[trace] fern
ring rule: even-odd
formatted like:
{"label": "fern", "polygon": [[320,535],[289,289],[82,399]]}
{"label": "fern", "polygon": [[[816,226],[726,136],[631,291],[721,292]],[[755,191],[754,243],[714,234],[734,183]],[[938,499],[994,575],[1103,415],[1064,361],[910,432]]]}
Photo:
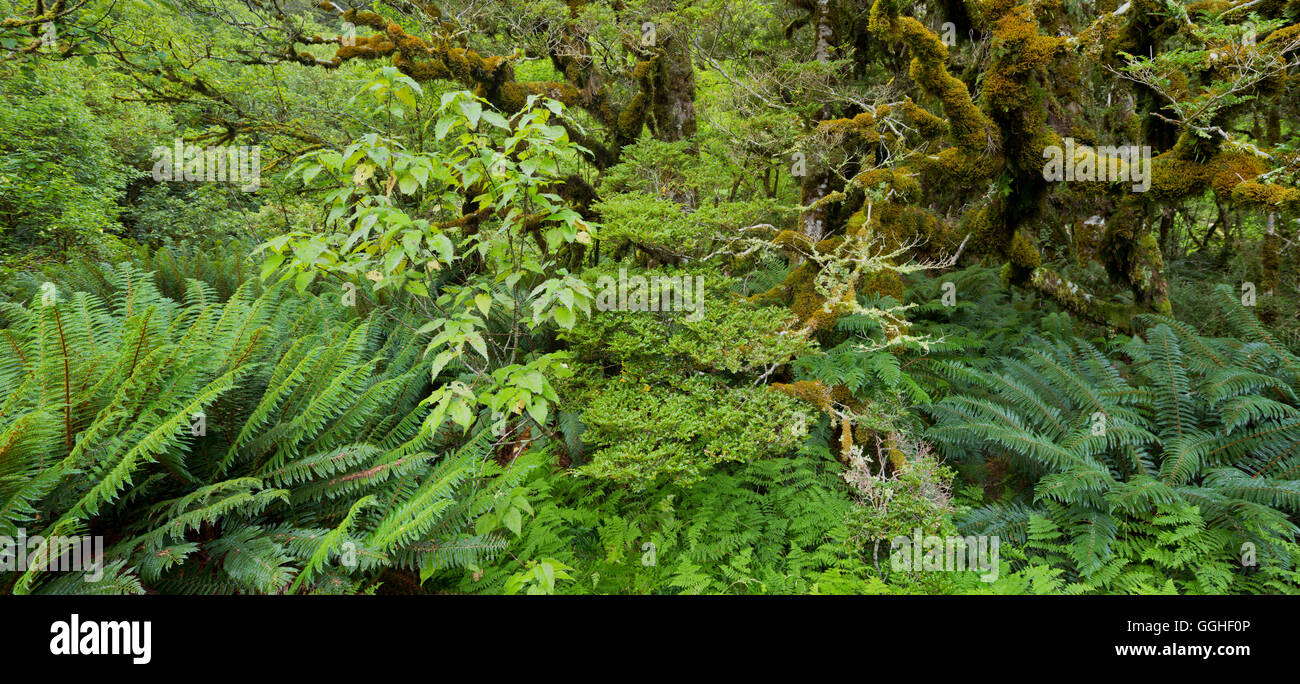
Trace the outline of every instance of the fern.
{"label": "fern", "polygon": [[[959,523],[972,533],[1001,535],[1018,544],[1043,543],[1045,531],[1025,525],[1026,517],[1050,520],[1060,539],[1048,561],[1066,569],[1070,590],[1164,591],[1167,579],[1181,591],[1220,592],[1248,584],[1249,568],[1238,564],[1192,563],[1193,558],[1223,558],[1247,542],[1260,548],[1260,563],[1276,572],[1291,573],[1300,499],[1300,423],[1297,376],[1290,371],[1291,354],[1268,337],[1234,301],[1227,302],[1235,319],[1248,341],[1200,338],[1188,325],[1153,316],[1140,317],[1139,335],[1122,345],[1123,356],[1104,354],[1082,339],[1069,343],[1034,338],[1018,357],[1002,358],[987,372],[971,366],[953,374],[955,393],[927,408],[935,423],[926,434],[949,457],[961,460],[1005,458],[1036,483],[1025,500],[965,512]],[[1116,565],[1117,560],[1136,566],[1145,563],[1142,578]],[[1194,525],[1180,528],[1181,534],[1164,530],[1167,525]]]}
{"label": "fern", "polygon": [[[76,577],[35,566],[5,580],[8,591],[62,593],[98,592],[259,593],[365,591],[375,588],[381,573],[405,573],[413,584],[418,574],[489,561],[506,543],[492,531],[476,531],[475,523],[501,488],[517,486],[520,475],[487,465],[491,441],[481,432],[455,448],[443,449],[421,399],[427,395],[430,368],[413,320],[396,308],[362,313],[322,297],[289,295],[280,287],[263,288],[246,279],[242,259],[150,252],[144,264],[165,270],[145,271],[139,262],[61,270],[69,282],[56,283],[56,301],[46,307],[37,293],[30,302],[0,304],[0,406],[0,535],[23,529],[44,536],[107,535],[104,581],[93,586]],[[70,282],[90,289],[73,292]]]}

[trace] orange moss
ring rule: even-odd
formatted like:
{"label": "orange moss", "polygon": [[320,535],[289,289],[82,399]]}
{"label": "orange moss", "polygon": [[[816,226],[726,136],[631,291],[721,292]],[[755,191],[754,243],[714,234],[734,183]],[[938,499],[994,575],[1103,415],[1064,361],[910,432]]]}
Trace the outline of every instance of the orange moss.
{"label": "orange moss", "polygon": [[[382,34],[356,37],[354,45],[346,45],[340,46],[330,61],[335,67],[347,60],[355,58],[374,59],[392,54],[396,48],[395,44],[388,40],[386,36]],[[303,53],[298,56],[303,58]]]}
{"label": "orange moss", "polygon": [[342,15],[343,19],[355,25],[362,26],[366,26],[383,31],[386,27],[386,22],[384,18],[373,12],[351,9],[346,11]]}

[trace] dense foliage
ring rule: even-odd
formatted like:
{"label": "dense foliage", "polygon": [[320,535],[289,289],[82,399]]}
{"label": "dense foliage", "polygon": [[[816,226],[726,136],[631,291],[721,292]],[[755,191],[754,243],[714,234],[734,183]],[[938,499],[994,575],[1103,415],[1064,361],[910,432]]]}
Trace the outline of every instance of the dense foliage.
{"label": "dense foliage", "polygon": [[[0,543],[2,593],[527,593],[531,594],[1300,593],[1300,148],[1300,0],[545,0],[406,2],[0,0],[0,541],[25,540],[21,559]],[[102,539],[97,582],[59,566],[80,538]]]}

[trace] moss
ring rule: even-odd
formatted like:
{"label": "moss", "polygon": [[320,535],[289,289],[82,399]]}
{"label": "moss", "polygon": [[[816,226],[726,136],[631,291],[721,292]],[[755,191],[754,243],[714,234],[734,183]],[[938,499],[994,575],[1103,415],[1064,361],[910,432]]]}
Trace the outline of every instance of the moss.
{"label": "moss", "polygon": [[1036,107],[1033,111],[1024,113],[1008,126],[1009,132],[1007,138],[1011,143],[1006,153],[1008,157],[1014,161],[1018,171],[1042,178],[1041,171],[1045,157],[1044,150],[1050,147],[1062,147],[1064,142],[1059,135],[1046,124],[1046,112]]}
{"label": "moss", "polygon": [[1201,0],[1188,5],[1187,9],[1189,13],[1204,13],[1216,16],[1229,9],[1233,6],[1232,0]]}
{"label": "moss", "polygon": [[1104,235],[1104,229],[1101,224],[1080,222],[1072,229],[1072,248],[1076,258],[1076,265],[1081,268],[1085,267],[1088,262],[1097,260],[1100,255],[1100,245]]}
{"label": "moss", "polygon": [[[826,298],[815,289],[818,264],[814,261],[808,260],[796,267],[783,282],[763,293],[750,297],[751,301],[762,303],[776,303],[787,307],[796,315],[796,324],[799,328],[819,332],[831,330],[838,319],[852,310],[853,301],[841,301],[828,306]],[[832,238],[809,246],[807,238],[793,231],[781,231],[773,242],[796,254],[808,254],[810,248],[822,253],[833,251],[841,242],[842,238]],[[851,299],[855,294],[851,290],[844,295],[846,300]]]}
{"label": "moss", "polygon": [[[1271,50],[1283,49],[1291,44],[1295,39],[1300,38],[1300,22],[1277,30],[1273,32],[1265,39],[1260,43],[1261,47]],[[1300,11],[1300,3],[1292,1],[1290,11]]]}
{"label": "moss", "polygon": [[908,201],[917,201],[921,199],[923,194],[922,188],[918,179],[913,175],[901,170],[894,170],[890,177],[890,190]]}
{"label": "moss", "polygon": [[470,59],[478,57],[474,52],[459,48],[453,48],[448,50],[444,59],[446,65],[456,79],[462,82],[467,82],[478,80],[474,78],[474,62]]}
{"label": "moss", "polygon": [[1076,123],[1070,130],[1070,137],[1074,138],[1077,145],[1086,146],[1096,146],[1099,139],[1096,132],[1092,129],[1080,123]]}
{"label": "moss", "polygon": [[509,112],[517,112],[524,108],[529,92],[527,88],[521,83],[503,83],[498,89],[498,100],[503,110]]}
{"label": "moss", "polygon": [[[430,48],[418,37],[403,33],[397,33],[398,37],[395,42],[399,49],[406,53],[426,53],[430,52]],[[390,36],[395,33],[390,31]]]}
{"label": "moss", "polygon": [[[873,168],[859,174],[850,180],[851,185],[867,190],[884,183],[889,193],[907,201],[920,200],[923,194],[921,183],[916,176],[904,168]],[[849,233],[862,225],[860,219],[855,226],[850,226]]]}
{"label": "moss", "polygon": [[[800,381],[793,383],[772,383],[771,388],[780,393],[812,405],[822,412],[834,417],[836,404],[847,407],[850,413],[859,414],[868,412],[869,404],[855,397],[846,385],[837,385],[829,388],[823,381]],[[862,426],[855,426],[850,419],[839,418],[839,450],[842,457],[850,453],[856,443],[863,443],[869,440],[873,433]]]}
{"label": "moss", "polygon": [[791,384],[779,383],[773,383],[771,386],[774,390],[811,404],[820,410],[829,413],[832,408],[832,392],[823,381],[799,381]]}
{"label": "moss", "polygon": [[633,70],[633,78],[638,81],[644,81],[653,78],[656,60],[645,60],[637,62]]}
{"label": "moss", "polygon": [[1120,304],[1098,301],[1073,282],[1068,281],[1049,268],[1039,267],[1033,271],[1028,280],[1030,286],[1055,301],[1066,310],[1088,320],[1123,331],[1131,331],[1133,314],[1140,312],[1137,308]]}
{"label": "moss", "polygon": [[1190,133],[1183,133],[1179,137],[1174,146],[1168,153],[1171,158],[1186,161],[1201,161],[1209,159],[1218,153],[1220,143],[1220,139],[1216,137],[1208,138],[1202,138]]}
{"label": "moss", "polygon": [[1235,187],[1244,182],[1252,180],[1265,171],[1265,166],[1259,158],[1247,152],[1226,152],[1216,156],[1206,166],[1206,170],[1210,177],[1210,185],[1216,197],[1222,200],[1231,199]]}
{"label": "moss", "polygon": [[897,3],[892,0],[876,0],[869,14],[869,28],[871,32],[886,38],[904,42],[913,58],[909,70],[910,76],[925,93],[941,101],[948,123],[949,134],[954,144],[968,154],[980,154],[1000,146],[1000,136],[995,126],[975,105],[964,83],[950,74],[946,67],[948,50],[940,38],[915,19],[898,15]]}
{"label": "moss", "polygon": [[1279,252],[1281,239],[1276,233],[1269,233],[1264,235],[1261,247],[1261,288],[1264,294],[1272,294],[1278,291],[1280,284],[1280,263]]}
{"label": "moss", "polygon": [[855,176],[850,182],[864,189],[868,189],[874,186],[887,181],[892,177],[892,170],[887,168],[877,168],[869,169]]}
{"label": "moss", "polygon": [[996,176],[1004,170],[1004,161],[1001,156],[986,155],[981,153],[970,153],[956,147],[950,147],[941,151],[933,162],[926,165],[928,170],[927,175],[935,176],[931,184],[941,187],[953,184],[967,185]]}
{"label": "moss", "polygon": [[1254,181],[1267,167],[1256,155],[1242,151],[1228,151],[1217,154],[1205,163],[1179,157],[1180,153],[1186,153],[1189,146],[1183,146],[1153,159],[1150,198],[1160,201],[1183,199],[1197,195],[1209,188],[1220,201],[1231,201],[1246,207],[1283,209],[1296,206],[1300,196],[1300,190]]}
{"label": "moss", "polygon": [[987,105],[994,110],[1010,111],[1034,105],[1039,97],[1032,90],[1028,75],[1047,65],[1062,50],[1064,39],[1041,35],[1028,5],[1003,9],[994,24],[992,52],[997,56],[985,77],[983,91]]}
{"label": "moss", "polygon": [[1173,151],[1161,155],[1152,160],[1150,196],[1156,200],[1174,200],[1186,198],[1202,192],[1210,181],[1210,172],[1204,165],[1192,160],[1180,159]]}
{"label": "moss", "polygon": [[521,82],[508,81],[500,83],[493,92],[484,95],[505,112],[516,112],[523,109],[530,95],[537,95],[553,99],[568,105],[572,105],[577,101],[579,94],[576,88],[566,83],[552,82]]}
{"label": "moss", "polygon": [[937,139],[947,134],[948,126],[945,120],[936,116],[913,102],[910,98],[906,98],[902,106],[902,112],[909,122],[916,127],[923,138],[930,139]]}
{"label": "moss", "polygon": [[[896,202],[892,200],[875,203],[872,207],[872,221],[870,225],[857,227],[860,222],[851,217],[850,228],[870,231],[872,237],[879,239],[887,246],[894,247],[916,243],[920,245],[915,251],[917,255],[927,258],[941,258],[957,246],[955,239],[956,235],[946,223],[941,221],[925,209],[913,205]],[[919,200],[919,185],[915,193],[903,192],[907,201]]]}
{"label": "moss", "polygon": [[367,26],[374,29],[382,31],[386,29],[387,23],[385,19],[379,15],[373,12],[351,9],[346,11],[342,14],[342,18],[346,21],[358,26]]}
{"label": "moss", "polygon": [[995,201],[969,214],[965,222],[965,229],[971,236],[971,246],[977,253],[1004,256],[1006,249],[1007,239],[1005,235],[1005,227],[1001,219],[1001,206],[999,202]]}
{"label": "moss", "polygon": [[1130,280],[1136,291],[1138,304],[1159,314],[1172,315],[1172,307],[1168,298],[1168,286],[1163,274],[1163,260],[1159,244],[1155,235],[1150,232],[1145,232],[1138,239],[1130,274]]}
{"label": "moss", "polygon": [[851,214],[846,224],[845,234],[854,234],[860,232],[863,228],[867,219],[865,209],[861,209]]}
{"label": "moss", "polygon": [[1042,264],[1041,256],[1038,250],[1024,232],[1017,230],[1014,235],[1008,248],[1007,253],[1010,262],[1014,267],[1028,271],[1038,268]]}
{"label": "moss", "polygon": [[[848,139],[847,142],[858,143],[877,143],[882,139],[876,128],[876,116],[869,112],[863,112],[851,118],[840,118],[821,121],[818,125],[823,130],[835,136]],[[877,114],[882,117],[888,114],[889,109],[882,106]]]}
{"label": "moss", "polygon": [[650,100],[649,94],[643,93],[637,93],[618,115],[618,133],[623,139],[634,140],[639,137],[641,129],[645,120],[645,116]]}
{"label": "moss", "polygon": [[859,291],[864,294],[872,294],[882,296],[890,296],[899,301],[904,301],[904,282],[898,274],[892,271],[879,271],[869,274],[864,278]]}
{"label": "moss", "polygon": [[811,240],[801,233],[791,230],[783,230],[778,232],[771,242],[775,245],[783,249],[788,253],[807,254],[806,250],[811,247]]}
{"label": "moss", "polygon": [[1253,181],[1237,184],[1232,191],[1232,200],[1250,208],[1268,208],[1293,213],[1300,212],[1300,189]]}
{"label": "moss", "polygon": [[[329,61],[336,66],[350,59],[358,58],[367,59],[372,59],[392,54],[396,49],[396,45],[387,39],[388,38],[383,34],[356,37],[354,45],[341,45]],[[314,61],[314,57],[305,53],[300,53],[299,59],[308,58]]]}
{"label": "moss", "polygon": [[419,82],[425,82],[433,80],[449,80],[453,78],[452,73],[442,61],[436,59],[412,63],[395,60],[395,65],[399,67],[413,79]]}
{"label": "moss", "polygon": [[852,432],[852,425],[847,419],[841,422],[840,450],[842,455],[851,453],[854,444]]}

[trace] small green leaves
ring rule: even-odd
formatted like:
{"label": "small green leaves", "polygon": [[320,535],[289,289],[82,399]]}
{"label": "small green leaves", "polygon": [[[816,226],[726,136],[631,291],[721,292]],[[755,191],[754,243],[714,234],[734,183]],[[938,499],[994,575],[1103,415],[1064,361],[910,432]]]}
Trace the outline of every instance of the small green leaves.
{"label": "small green leaves", "polygon": [[423,91],[420,85],[410,77],[400,73],[395,66],[386,66],[374,71],[363,92],[369,94],[378,111],[384,111],[394,116],[405,117],[408,109],[418,108],[418,98],[423,96]]}
{"label": "small green leaves", "polygon": [[535,328],[549,319],[553,321],[563,329],[568,330],[573,328],[577,321],[577,311],[589,316],[594,298],[585,281],[561,269],[557,278],[548,279],[531,292],[533,314],[532,321]]}
{"label": "small green leaves", "polygon": [[506,583],[506,594],[516,594],[522,591],[529,595],[550,595],[555,593],[557,579],[569,580],[573,577],[567,572],[574,569],[558,560],[548,558],[540,561],[536,560],[529,560],[524,570],[510,577]]}

